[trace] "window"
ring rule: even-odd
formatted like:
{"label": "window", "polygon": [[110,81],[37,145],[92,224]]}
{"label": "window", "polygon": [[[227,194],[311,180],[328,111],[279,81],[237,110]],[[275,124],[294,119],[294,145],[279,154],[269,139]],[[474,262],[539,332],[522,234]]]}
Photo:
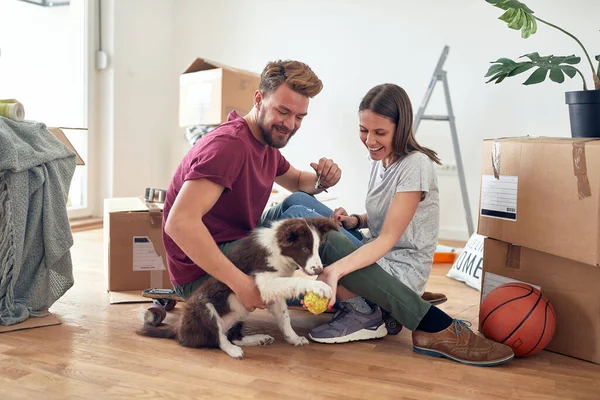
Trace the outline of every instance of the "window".
{"label": "window", "polygon": [[[0,15],[0,99],[16,99],[25,106],[25,119],[42,122],[51,127],[88,128],[88,77],[87,15],[86,0],[56,1],[53,6],[39,6],[53,2],[41,0],[3,0]],[[70,217],[79,217],[91,215],[88,179],[90,168],[88,160],[88,129],[62,129],[65,133],[85,162],[86,166],[77,166],[69,192],[68,208]]]}

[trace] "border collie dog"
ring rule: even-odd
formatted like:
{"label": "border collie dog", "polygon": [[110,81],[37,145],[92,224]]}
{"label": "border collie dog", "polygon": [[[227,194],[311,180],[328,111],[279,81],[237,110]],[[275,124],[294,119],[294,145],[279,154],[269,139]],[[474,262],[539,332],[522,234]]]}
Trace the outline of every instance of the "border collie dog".
{"label": "border collie dog", "polygon": [[[298,266],[309,275],[317,275],[324,269],[318,251],[325,234],[332,230],[338,230],[337,224],[328,218],[295,218],[276,221],[269,227],[257,228],[241,241],[240,245],[232,250],[228,257],[235,266],[248,275],[254,278],[263,300],[269,303],[268,310],[275,318],[287,342],[294,345],[306,345],[309,341],[304,337],[300,337],[292,328],[285,299],[297,298],[302,294],[311,291],[323,297],[330,297],[332,293],[331,288],[325,282],[299,277],[291,277]],[[243,336],[242,331],[243,323],[249,313],[229,287],[212,277],[208,277],[185,302],[180,320],[172,326],[155,327],[145,324],[136,332],[141,335],[154,337],[176,339],[182,346],[197,348],[219,348],[232,357],[240,360],[243,356],[242,346],[266,345],[274,341],[273,337],[262,334]]]}

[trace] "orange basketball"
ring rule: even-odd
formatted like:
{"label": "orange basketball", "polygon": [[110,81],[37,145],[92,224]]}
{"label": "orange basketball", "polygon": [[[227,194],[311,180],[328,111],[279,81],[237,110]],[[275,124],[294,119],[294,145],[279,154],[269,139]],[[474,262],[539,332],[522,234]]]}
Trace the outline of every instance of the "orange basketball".
{"label": "orange basketball", "polygon": [[546,297],[537,289],[527,284],[517,283],[508,283],[500,286],[490,292],[481,303],[479,316],[481,327],[481,331],[486,338],[508,345],[512,348],[516,356],[523,357],[533,355],[546,347],[554,335],[556,323],[556,317],[553,307]]}

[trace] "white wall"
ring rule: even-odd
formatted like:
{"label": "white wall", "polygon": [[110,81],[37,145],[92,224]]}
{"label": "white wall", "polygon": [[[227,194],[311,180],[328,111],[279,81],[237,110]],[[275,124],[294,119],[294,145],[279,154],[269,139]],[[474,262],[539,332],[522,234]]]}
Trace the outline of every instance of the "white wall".
{"label": "white wall", "polygon": [[[234,66],[259,72],[267,61],[278,58],[293,58],[308,62],[324,82],[324,90],[311,104],[303,126],[284,153],[296,167],[308,168],[308,163],[322,156],[331,157],[341,165],[345,177],[333,193],[341,197],[340,203],[354,211],[362,210],[368,171],[367,159],[358,139],[357,124],[358,102],[370,87],[383,82],[394,82],[404,87],[411,97],[416,114],[443,46],[450,45],[450,53],[446,64],[465,168],[473,218],[477,217],[482,139],[515,135],[569,136],[568,112],[564,100],[564,90],[579,90],[581,81],[573,80],[560,87],[551,82],[533,87],[521,86],[527,75],[506,81],[499,85],[485,84],[484,77],[490,62],[500,57],[516,57],[534,51],[544,54],[583,54],[573,40],[546,26],[539,26],[539,33],[526,41],[496,18],[503,12],[481,0],[438,1],[377,0],[328,1],[316,0],[292,1],[262,0],[240,2],[231,0],[211,1],[179,0],[175,10],[175,60],[180,71],[195,56],[202,56]],[[530,0],[526,2],[540,17],[572,30],[588,46],[598,42],[597,17],[600,13],[600,3],[596,0],[575,0],[578,6],[539,0]],[[441,223],[442,237],[466,238],[466,227],[457,176],[440,175],[442,218]],[[445,163],[454,163],[448,123],[423,121],[417,136],[422,143],[438,151]],[[437,86],[428,113],[445,113],[442,88]],[[590,74],[585,64],[581,64],[583,73]],[[591,53],[600,49],[587,48]]]}
{"label": "white wall", "polygon": [[52,126],[86,127],[85,78],[84,64],[85,60],[82,56],[84,51],[83,30],[83,1],[76,0],[68,7],[59,7],[47,8],[15,0],[0,0],[0,99],[15,98],[25,105],[25,118],[40,121]]}
{"label": "white wall", "polygon": [[[503,12],[481,0],[434,1],[382,0],[256,0],[250,1],[164,0],[149,2],[139,0],[105,1],[114,7],[114,50],[112,67],[114,96],[113,119],[108,121],[114,134],[114,172],[113,195],[137,195],[146,186],[165,186],[187,146],[183,138],[184,130],[177,127],[177,77],[195,57],[204,57],[240,68],[260,72],[267,61],[280,58],[300,59],[311,65],[324,82],[324,91],[312,101],[302,129],[283,152],[297,168],[308,168],[308,163],[322,156],[331,157],[341,165],[345,177],[331,193],[340,197],[340,203],[352,211],[362,211],[368,172],[366,155],[357,138],[357,105],[368,88],[383,82],[394,82],[404,87],[411,97],[416,112],[443,46],[447,43],[451,49],[446,63],[469,190],[472,213],[476,224],[482,139],[505,136],[528,135],[569,136],[568,112],[564,100],[564,91],[580,89],[580,82],[573,80],[559,86],[550,82],[530,87],[520,86],[526,75],[495,85],[485,83],[484,75],[491,61],[503,56],[514,58],[534,50],[544,54],[582,54],[573,40],[548,27],[540,25],[538,33],[526,41],[496,18]],[[575,0],[568,6],[562,3],[528,0],[527,4],[541,17],[573,31],[588,46],[597,42],[597,17],[600,13],[600,3],[596,0]],[[443,238],[466,238],[466,228],[457,176],[440,175]],[[422,143],[437,150],[445,163],[454,163],[448,124],[424,121],[417,136]],[[445,113],[441,87],[437,87],[428,113]],[[588,48],[595,55],[599,49]]]}
{"label": "white wall", "polygon": [[99,178],[102,197],[143,196],[145,187],[162,188],[167,186],[173,173],[171,149],[176,141],[177,127],[178,77],[173,60],[173,47],[175,40],[172,33],[173,21],[173,0],[152,1],[138,0],[117,1],[113,0],[102,0],[102,47],[109,57],[108,68],[96,72],[92,100],[95,105],[93,111],[94,129],[100,133],[99,156],[104,172]]}

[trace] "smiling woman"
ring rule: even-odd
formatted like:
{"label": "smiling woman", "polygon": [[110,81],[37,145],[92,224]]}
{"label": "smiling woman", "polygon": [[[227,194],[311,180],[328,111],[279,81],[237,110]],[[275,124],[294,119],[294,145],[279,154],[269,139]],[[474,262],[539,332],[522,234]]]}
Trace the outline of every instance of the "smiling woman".
{"label": "smiling woman", "polygon": [[370,110],[366,110],[360,113],[360,136],[361,140],[368,149],[371,159],[376,160],[381,160],[384,164],[386,168],[393,160],[389,157],[394,155],[392,151],[393,145],[392,141],[394,136],[395,124],[389,119]]}
{"label": "smiling woman", "polygon": [[382,160],[386,168],[401,156],[408,154],[414,151],[418,151],[426,155],[435,163],[441,164],[437,154],[431,150],[420,146],[415,139],[412,124],[412,110],[408,96],[404,90],[397,85],[383,84],[372,88],[363,99],[359,107],[360,125],[360,134],[361,140],[368,149],[373,160]]}
{"label": "smiling woman", "polygon": [[[349,214],[341,207],[333,211],[312,197],[302,193],[295,193],[283,202],[284,213],[297,217],[306,216],[331,216],[343,227],[342,232],[358,249],[346,257],[330,265],[319,278],[337,289],[340,313],[327,324],[316,328],[310,334],[312,339],[319,342],[332,343],[377,338],[386,333],[381,324],[385,319],[390,333],[399,333],[397,327],[392,330],[387,310],[382,311],[361,297],[338,285],[344,276],[375,263],[387,272],[391,278],[398,280],[431,303],[438,304],[446,301],[446,295],[426,292],[425,287],[428,280],[438,239],[439,221],[439,204],[437,180],[433,164],[440,162],[435,152],[419,145],[414,137],[412,124],[413,116],[411,105],[407,93],[400,87],[391,83],[373,87],[364,97],[359,106],[359,138],[367,149],[372,160],[371,172],[365,202],[366,214]],[[369,229],[368,238],[363,238],[360,229]],[[378,319],[377,329],[372,328]]]}

